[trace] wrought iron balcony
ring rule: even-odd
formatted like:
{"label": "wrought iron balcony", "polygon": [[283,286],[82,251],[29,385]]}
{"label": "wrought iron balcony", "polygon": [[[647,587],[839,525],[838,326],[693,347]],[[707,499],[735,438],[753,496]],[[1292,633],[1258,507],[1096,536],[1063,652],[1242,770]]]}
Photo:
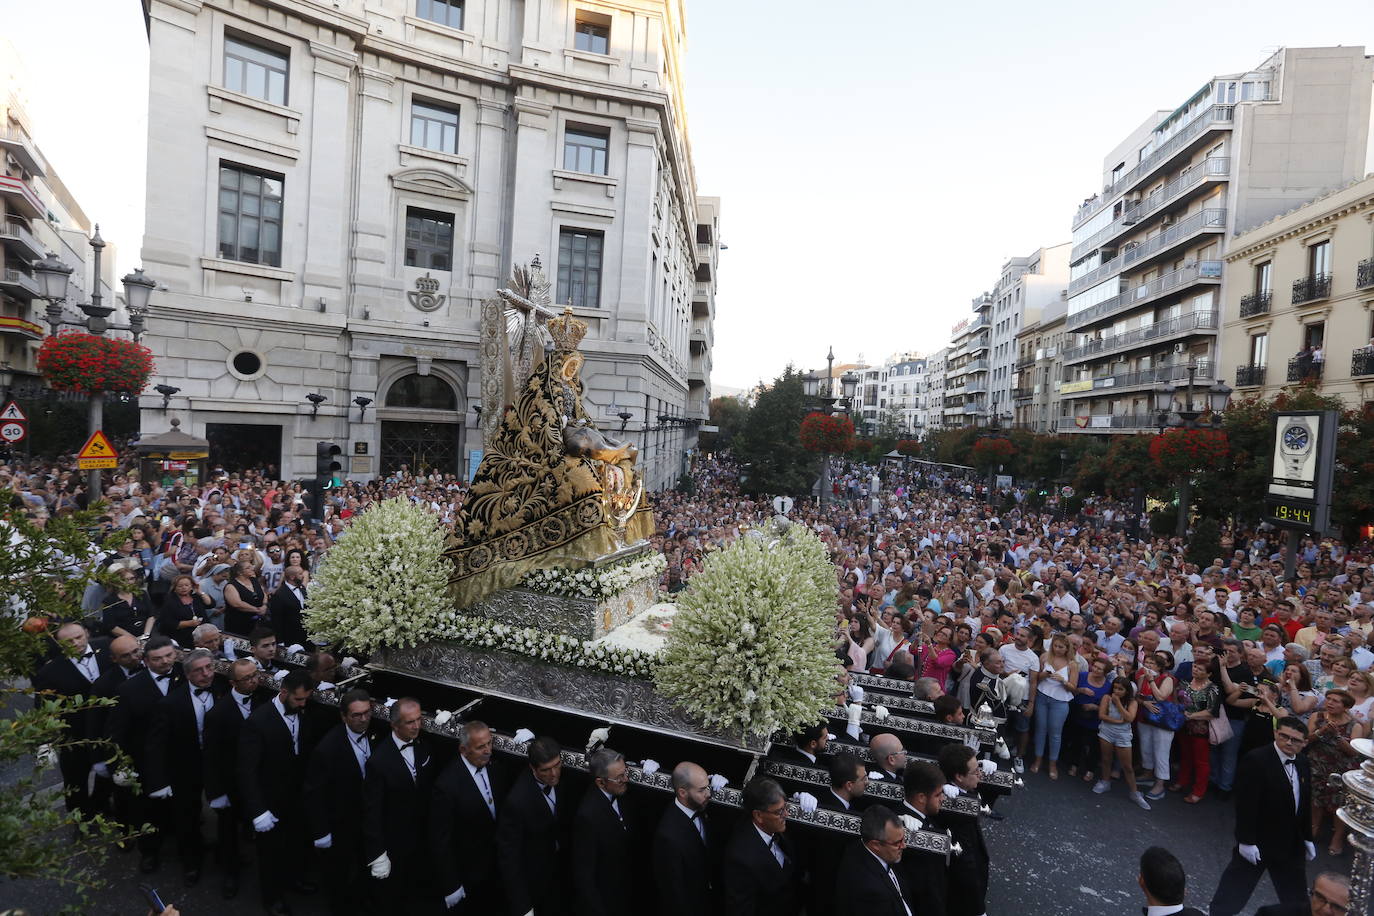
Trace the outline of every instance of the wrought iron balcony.
{"label": "wrought iron balcony", "polygon": [[1243,365],[1236,368],[1236,388],[1251,387],[1258,387],[1264,385],[1266,370],[1265,366]]}
{"label": "wrought iron balcony", "polygon": [[1292,289],[1292,304],[1296,305],[1319,300],[1329,297],[1331,288],[1331,274],[1321,274],[1301,278],[1293,282]]}
{"label": "wrought iron balcony", "polygon": [[1253,292],[1241,298],[1239,312],[1241,319],[1269,313],[1273,294],[1268,290]]}
{"label": "wrought iron balcony", "polygon": [[1357,268],[1356,289],[1362,289],[1374,286],[1374,258],[1368,258],[1358,264]]}
{"label": "wrought iron balcony", "polygon": [[1012,395],[1013,399],[1018,401],[1029,400],[1033,398],[1035,393],[1033,388],[1029,387],[1019,387],[1012,390]]}
{"label": "wrought iron balcony", "polygon": [[1190,313],[1110,336],[1092,340],[1082,345],[1064,350],[1063,358],[1067,362],[1074,362],[1138,346],[1152,341],[1159,340],[1195,331],[1215,331],[1219,325],[1217,312],[1212,311]]}
{"label": "wrought iron balcony", "polygon": [[1359,347],[1352,351],[1351,377],[1358,377],[1374,375],[1374,346]]}
{"label": "wrought iron balcony", "polygon": [[1287,377],[1287,382],[1319,381],[1323,378],[1324,360],[1314,360],[1310,357],[1295,357],[1289,360],[1288,364]]}

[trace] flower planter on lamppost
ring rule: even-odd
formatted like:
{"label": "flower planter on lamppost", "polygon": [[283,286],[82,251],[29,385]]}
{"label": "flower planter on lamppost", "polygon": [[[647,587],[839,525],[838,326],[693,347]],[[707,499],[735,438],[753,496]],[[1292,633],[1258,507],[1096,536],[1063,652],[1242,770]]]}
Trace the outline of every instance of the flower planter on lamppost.
{"label": "flower planter on lamppost", "polygon": [[[59,329],[65,325],[81,329],[101,343],[81,342],[90,350],[80,359],[68,362],[58,384],[48,383],[55,387],[89,392],[88,435],[93,435],[103,424],[103,401],[108,373],[127,378],[128,388],[113,388],[141,393],[151,372],[151,354],[138,343],[145,329],[149,300],[156,283],[139,268],[122,278],[129,321],[128,327],[114,327],[108,320],[116,307],[104,304],[100,289],[102,252],[105,245],[97,227],[89,242],[93,255],[93,281],[90,302],[75,304],[85,316],[85,321],[66,321],[63,314],[73,269],[51,252],[31,266],[40,284],[40,297],[48,302],[46,318],[51,335],[40,349],[41,361],[44,347],[57,338]],[[88,478],[88,497],[93,500],[102,499],[101,470],[90,470]],[[112,330],[129,330],[133,337],[133,349],[122,347],[115,340],[104,338],[105,331]],[[49,367],[59,364],[61,350],[75,348],[78,343],[73,337],[50,348]],[[122,362],[129,363],[122,375],[119,370]],[[82,372],[89,373],[84,384],[80,377]],[[146,370],[141,366],[146,356]]]}
{"label": "flower planter on lamppost", "polygon": [[[838,430],[822,429],[822,421],[812,417],[843,418],[848,428],[847,435],[849,445],[841,451],[847,452],[853,448],[854,428],[849,416],[850,405],[857,390],[859,380],[856,374],[847,371],[841,379],[842,397],[834,397],[833,347],[828,350],[825,389],[821,390],[817,373],[811,370],[802,375],[803,392],[807,400],[807,415],[803,418],[802,445],[809,450],[822,452],[824,456],[819,486],[819,504],[823,509],[829,488],[829,456],[836,453],[829,450],[834,443],[828,445],[824,442],[840,434]],[[806,428],[809,421],[812,429]]]}
{"label": "flower planter on lamppost", "polygon": [[[1209,427],[1218,428],[1222,425],[1221,414],[1229,401],[1232,389],[1219,379],[1208,389],[1206,403],[1194,403],[1194,380],[1198,367],[1195,360],[1191,359],[1186,367],[1187,377],[1184,402],[1180,405],[1176,404],[1177,387],[1171,384],[1161,384],[1154,389],[1160,434],[1154,445],[1165,444],[1165,429],[1172,426],[1176,430],[1197,430]],[[1178,516],[1176,524],[1176,537],[1186,537],[1191,489],[1191,471],[1184,470],[1180,475]],[[1211,414],[1206,425],[1199,425],[1198,421],[1204,412]],[[1152,456],[1157,449],[1152,445]]]}

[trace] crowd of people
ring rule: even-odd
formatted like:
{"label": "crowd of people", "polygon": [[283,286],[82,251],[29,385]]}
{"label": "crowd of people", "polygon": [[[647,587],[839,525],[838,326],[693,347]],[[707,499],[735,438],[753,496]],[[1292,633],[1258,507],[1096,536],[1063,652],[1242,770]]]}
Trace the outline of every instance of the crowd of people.
{"label": "crowd of people", "polygon": [[[558,802],[558,743],[543,737],[529,743],[528,766],[505,772],[491,760],[491,730],[467,722],[456,754],[442,768],[419,730],[419,703],[396,703],[389,735],[377,735],[367,694],[346,692],[329,720],[299,714],[312,691],[337,679],[336,652],[312,645],[300,618],[314,570],[356,515],[381,498],[408,497],[452,523],[467,491],[454,476],[401,473],[334,490],[321,525],[302,517],[298,486],[252,471],[214,476],[204,487],[140,481],[129,472],[111,475],[96,536],[128,532],[97,564],[118,581],[83,595],[83,617],[56,631],[71,653],[36,673],[35,685],[70,695],[88,691],[120,701],[71,725],[86,735],[108,737],[132,759],[142,787],[133,793],[97,758],[71,753],[59,758],[72,806],[162,828],[138,840],[143,873],[159,868],[163,836],[174,836],[187,882],[200,879],[202,798],[214,813],[224,894],[236,894],[243,837],[256,835],[262,900],[271,912],[287,912],[286,891],[311,889],[290,863],[300,841],[358,882],[329,882],[337,910],[355,912],[368,877],[387,885],[386,899],[484,912],[638,913],[629,863],[651,853],[663,912],[704,913],[720,898],[732,913],[843,912],[984,914],[989,865],[976,818],[941,818],[941,799],[975,793],[987,766],[970,747],[950,743],[929,762],[886,753],[905,798],[895,806],[866,803],[867,773],[822,724],[775,745],[775,754],[827,769],[835,802],[863,818],[859,840],[823,865],[786,836],[784,789],[763,776],[745,786],[743,827],[731,839],[710,835],[704,813],[714,785],[702,768],[685,761],[671,771],[675,799],[652,824],[625,797],[625,760],[607,747],[591,758],[591,779],[578,801]],[[1218,556],[1191,563],[1182,539],[1153,536],[1129,507],[1104,500],[1075,515],[1031,505],[1024,490],[988,493],[977,482],[937,472],[837,464],[825,505],[802,499],[790,514],[821,536],[837,566],[834,652],[839,669],[906,681],[948,721],[989,716],[999,725],[1016,771],[1081,782],[1083,792],[1110,793],[1119,781],[1138,808],[1235,798],[1238,815],[1234,856],[1212,902],[1212,916],[1239,912],[1266,870],[1285,904],[1309,900],[1304,867],[1320,841],[1337,857],[1347,851],[1339,791],[1327,778],[1358,765],[1353,741],[1368,736],[1374,697],[1374,583],[1368,546],[1304,538],[1296,579],[1285,581],[1277,533],[1266,527],[1224,530]],[[770,501],[744,496],[728,459],[700,457],[689,490],[654,494],[655,546],[669,559],[662,590],[680,591],[713,553],[776,512]],[[4,466],[0,484],[34,524],[88,505],[81,475],[65,468]],[[902,851],[903,828],[930,823],[957,834],[965,853],[931,871],[933,856]],[[276,662],[278,646],[311,651],[307,671],[285,671]],[[247,637],[252,651],[237,660],[223,633]],[[890,742],[866,728],[873,757]],[[232,661],[227,680],[213,673],[217,661]],[[827,872],[831,888],[806,883]]]}

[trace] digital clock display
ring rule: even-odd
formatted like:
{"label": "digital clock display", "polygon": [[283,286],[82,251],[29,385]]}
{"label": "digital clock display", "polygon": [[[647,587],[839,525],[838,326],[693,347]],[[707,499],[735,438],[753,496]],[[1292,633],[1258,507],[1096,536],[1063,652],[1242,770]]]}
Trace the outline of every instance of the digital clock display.
{"label": "digital clock display", "polygon": [[1266,501],[1266,517],[1271,521],[1281,524],[1312,527],[1314,518],[1313,509],[1309,506],[1293,502],[1270,499]]}

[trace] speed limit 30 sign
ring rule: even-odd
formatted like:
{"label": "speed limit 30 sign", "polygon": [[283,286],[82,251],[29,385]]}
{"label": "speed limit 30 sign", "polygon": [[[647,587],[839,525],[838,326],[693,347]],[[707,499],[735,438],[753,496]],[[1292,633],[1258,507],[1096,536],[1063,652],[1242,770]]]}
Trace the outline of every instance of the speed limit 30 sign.
{"label": "speed limit 30 sign", "polygon": [[17,422],[7,421],[0,425],[0,438],[9,443],[15,443],[24,439],[26,435],[26,428],[24,424]]}

